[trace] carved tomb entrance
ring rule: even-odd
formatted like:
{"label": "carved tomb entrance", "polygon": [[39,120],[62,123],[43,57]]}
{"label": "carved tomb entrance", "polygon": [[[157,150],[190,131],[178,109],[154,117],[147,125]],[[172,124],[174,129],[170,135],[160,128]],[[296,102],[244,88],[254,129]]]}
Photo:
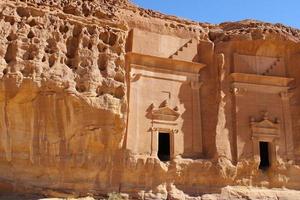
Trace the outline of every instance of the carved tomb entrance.
{"label": "carved tomb entrance", "polygon": [[260,143],[259,141],[260,157],[260,162],[259,169],[263,170],[267,170],[270,166],[270,162],[269,157],[270,153],[269,152],[269,144],[270,143],[261,141]]}
{"label": "carved tomb entrance", "polygon": [[158,158],[162,161],[169,161],[170,159],[170,135],[169,133],[159,132],[158,145]]}
{"label": "carved tomb entrance", "polygon": [[129,89],[129,106],[128,123],[126,139],[126,148],[138,156],[149,156],[158,158],[162,161],[168,161],[179,155],[186,157],[200,157],[202,153],[201,109],[200,102],[200,93],[201,83],[199,79],[200,71],[204,66],[204,64],[176,60],[132,53],[127,53],[127,69],[130,76],[128,81]]}

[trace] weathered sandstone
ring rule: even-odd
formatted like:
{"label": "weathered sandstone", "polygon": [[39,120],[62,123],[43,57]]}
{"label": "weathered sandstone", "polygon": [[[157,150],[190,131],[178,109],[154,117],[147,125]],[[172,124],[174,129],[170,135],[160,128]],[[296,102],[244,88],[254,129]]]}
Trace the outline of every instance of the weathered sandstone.
{"label": "weathered sandstone", "polygon": [[[150,199],[181,199],[246,198],[253,199],[267,196],[271,199],[285,199],[290,192],[297,199],[300,188],[300,44],[300,31],[280,24],[272,24],[251,20],[224,23],[217,25],[190,21],[140,8],[125,0],[22,0],[18,1],[8,0],[0,3],[0,190],[7,192],[13,191],[43,194],[47,196],[70,196],[103,195],[114,192],[128,194],[129,198]],[[288,188],[274,191],[266,188]],[[248,191],[245,187],[256,187]]]}

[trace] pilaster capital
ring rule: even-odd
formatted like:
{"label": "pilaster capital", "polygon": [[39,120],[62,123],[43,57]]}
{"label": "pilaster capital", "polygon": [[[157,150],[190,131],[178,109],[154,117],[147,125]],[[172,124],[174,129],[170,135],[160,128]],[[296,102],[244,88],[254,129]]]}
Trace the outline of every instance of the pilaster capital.
{"label": "pilaster capital", "polygon": [[130,80],[131,82],[135,82],[139,80],[142,76],[142,74],[140,73],[132,73],[131,71],[130,76]]}
{"label": "pilaster capital", "polygon": [[180,131],[177,129],[172,129],[172,133],[175,134],[176,134]]}
{"label": "pilaster capital", "polygon": [[236,96],[240,96],[244,95],[247,91],[247,89],[246,88],[238,87],[233,87],[231,90],[232,93]]}
{"label": "pilaster capital", "polygon": [[159,129],[155,127],[151,127],[150,130],[152,132],[157,132],[158,130]]}
{"label": "pilaster capital", "polygon": [[287,99],[291,98],[294,94],[287,91],[281,91],[283,92],[279,92],[281,93],[279,94],[282,99]]}
{"label": "pilaster capital", "polygon": [[195,81],[191,81],[190,85],[191,83],[191,88],[194,90],[199,90],[203,84],[203,82]]}

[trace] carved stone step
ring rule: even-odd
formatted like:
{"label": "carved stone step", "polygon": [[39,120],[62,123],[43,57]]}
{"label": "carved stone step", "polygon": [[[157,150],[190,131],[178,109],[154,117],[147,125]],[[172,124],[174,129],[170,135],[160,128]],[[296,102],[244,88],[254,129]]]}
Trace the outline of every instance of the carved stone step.
{"label": "carved stone step", "polygon": [[197,54],[198,48],[197,50],[198,46],[197,40],[193,39],[192,39],[187,42],[181,47],[172,55],[169,58],[173,59],[189,61],[193,61],[194,58]]}

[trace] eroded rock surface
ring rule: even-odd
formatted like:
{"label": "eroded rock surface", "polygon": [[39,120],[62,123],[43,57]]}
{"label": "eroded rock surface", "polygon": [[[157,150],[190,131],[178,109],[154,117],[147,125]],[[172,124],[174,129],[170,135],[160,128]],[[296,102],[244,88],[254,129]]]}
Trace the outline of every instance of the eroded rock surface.
{"label": "eroded rock surface", "polygon": [[[129,194],[128,198],[157,199],[255,199],[265,197],[271,199],[284,199],[291,196],[296,199],[299,195],[297,191],[272,191],[261,189],[249,190],[242,187],[224,187],[229,185],[300,189],[300,167],[299,128],[300,112],[299,67],[300,61],[299,30],[279,24],[272,24],[251,20],[223,23],[218,25],[194,22],[140,8],[125,0],[93,1],[36,0],[18,1],[8,1],[0,2],[0,175],[0,190],[5,191],[34,192],[52,196],[70,195],[77,196],[106,194],[116,192]],[[146,121],[148,111],[170,112],[175,121],[180,120],[180,127],[171,128],[175,137],[170,162],[160,162],[155,147],[158,136],[147,137],[159,129],[153,127],[135,136],[129,131],[130,113],[134,111],[134,106],[141,110],[140,120]],[[149,104],[149,109],[142,110],[143,100],[130,99],[133,83],[155,75],[162,68],[167,68],[169,80],[179,78],[183,85],[178,92],[173,84],[172,92],[163,91],[170,101],[162,101],[161,105]],[[259,170],[260,160],[255,145],[261,141],[266,141],[275,146],[270,168],[266,171]],[[238,95],[254,89],[248,85],[251,79],[251,84],[264,85],[263,90],[276,95],[268,97],[253,95],[259,112]],[[265,139],[253,130],[266,121],[281,139]],[[143,98],[160,102],[160,96],[152,93],[156,86],[145,81]],[[232,87],[232,80],[237,82],[242,79],[247,85],[247,91],[241,87]],[[190,118],[200,120],[201,127],[196,127]],[[194,78],[193,74],[200,73],[200,80]],[[191,112],[196,105],[198,114]],[[159,120],[166,121],[164,117],[158,116]],[[254,142],[252,135],[260,139]],[[146,69],[151,72],[143,72],[140,68]],[[176,76],[184,71],[185,76]],[[141,73],[132,74],[133,69]],[[192,129],[191,137],[186,134]],[[217,193],[210,196],[204,193]],[[199,71],[188,70],[193,67]],[[159,77],[162,81],[168,77]],[[201,131],[201,136],[194,134]],[[283,101],[279,104],[277,97]],[[171,130],[164,127],[163,131]],[[264,116],[259,111],[265,111]]]}

